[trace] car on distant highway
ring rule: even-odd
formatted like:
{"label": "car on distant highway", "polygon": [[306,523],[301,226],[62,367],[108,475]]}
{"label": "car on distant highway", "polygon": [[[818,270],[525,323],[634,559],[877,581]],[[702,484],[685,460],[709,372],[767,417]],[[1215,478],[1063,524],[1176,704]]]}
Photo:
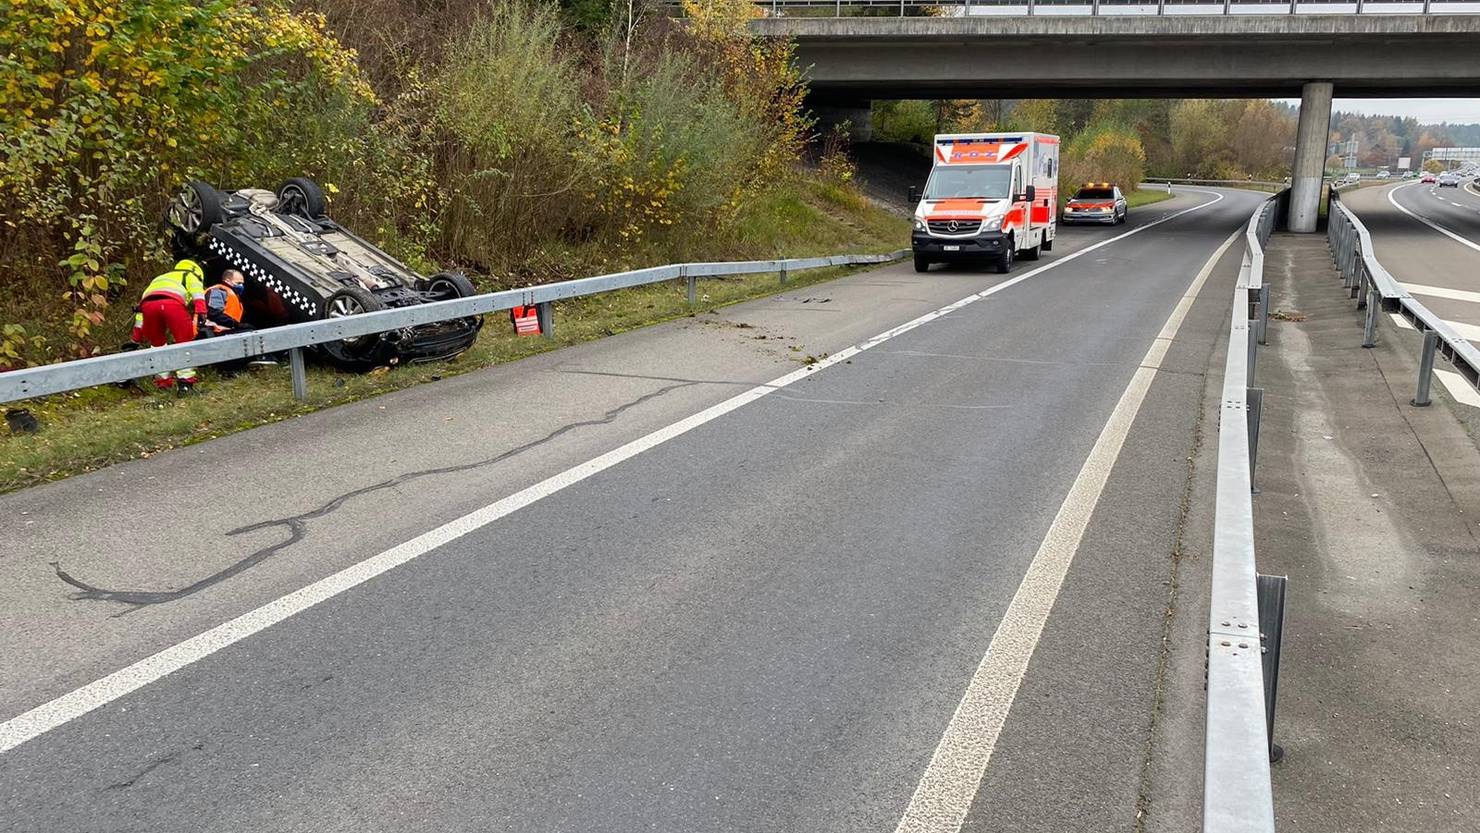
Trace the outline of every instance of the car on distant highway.
{"label": "car on distant highway", "polygon": [[1424,172],[1420,178],[1420,184],[1434,184],[1436,181],[1436,176],[1430,172]]}
{"label": "car on distant highway", "polygon": [[1094,223],[1117,224],[1125,221],[1128,216],[1128,202],[1119,187],[1109,183],[1087,183],[1074,194],[1065,205],[1061,220],[1065,224],[1084,222]]}
{"label": "car on distant highway", "polygon": [[1391,177],[1391,173],[1385,170],[1383,171],[1379,171],[1376,175],[1376,179],[1387,179]]}
{"label": "car on distant highway", "polygon": [[1343,179],[1344,182],[1352,183],[1360,181],[1361,177],[1360,173],[1353,171],[1347,174]]}
{"label": "car on distant highway", "polygon": [[1458,174],[1451,172],[1445,172],[1438,175],[1437,180],[1438,187],[1452,187],[1456,188],[1460,187],[1461,181]]}

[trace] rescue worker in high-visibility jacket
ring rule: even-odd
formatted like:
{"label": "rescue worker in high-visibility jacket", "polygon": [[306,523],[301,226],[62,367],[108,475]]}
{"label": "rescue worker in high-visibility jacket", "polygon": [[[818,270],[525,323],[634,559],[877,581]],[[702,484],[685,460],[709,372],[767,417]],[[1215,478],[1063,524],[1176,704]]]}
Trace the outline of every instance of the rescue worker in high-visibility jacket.
{"label": "rescue worker in high-visibility jacket", "polygon": [[212,335],[223,335],[253,330],[251,326],[244,323],[245,314],[242,297],[244,290],[244,276],[239,270],[227,269],[222,274],[221,282],[209,287],[206,292],[207,325]]}
{"label": "rescue worker in high-visibility jacket", "polygon": [[[202,267],[192,259],[178,261],[172,270],[154,278],[145,289],[136,315],[133,334],[134,341],[157,347],[163,346],[172,340],[177,344],[192,341],[206,320],[206,306]],[[177,371],[157,374],[155,382],[160,389],[169,389],[179,383],[181,392],[190,390],[198,379],[194,368],[185,368]]]}

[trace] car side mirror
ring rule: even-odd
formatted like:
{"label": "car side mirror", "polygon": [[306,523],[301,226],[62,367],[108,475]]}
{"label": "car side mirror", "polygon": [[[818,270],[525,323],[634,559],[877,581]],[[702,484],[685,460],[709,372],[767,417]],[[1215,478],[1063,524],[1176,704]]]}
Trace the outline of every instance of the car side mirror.
{"label": "car side mirror", "polygon": [[1036,197],[1036,190],[1034,185],[1027,185],[1025,191],[1024,199],[1030,202],[1034,201]]}
{"label": "car side mirror", "polygon": [[920,190],[919,186],[910,186],[908,189],[908,201],[912,203],[918,203],[920,199]]}

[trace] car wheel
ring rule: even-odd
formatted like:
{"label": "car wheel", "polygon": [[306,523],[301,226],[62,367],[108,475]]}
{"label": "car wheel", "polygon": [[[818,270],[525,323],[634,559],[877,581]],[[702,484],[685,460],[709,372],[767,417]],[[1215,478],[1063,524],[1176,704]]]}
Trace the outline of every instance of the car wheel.
{"label": "car wheel", "polygon": [[1040,258],[1042,247],[1041,241],[1040,244],[1036,245],[1031,248],[1023,250],[1021,256],[1023,260],[1031,261],[1035,261]]}
{"label": "car wheel", "polygon": [[[384,342],[379,334],[369,334],[321,344],[320,349],[333,363],[343,369],[360,372],[374,368],[384,356]],[[325,301],[321,319],[330,320],[386,309],[384,302],[363,287],[349,286],[336,291]]]}
{"label": "car wheel", "polygon": [[440,272],[425,280],[419,288],[432,297],[431,300],[440,301],[473,296],[478,293],[468,277],[460,273],[448,272]]}
{"label": "car wheel", "polygon": [[1050,252],[1053,248],[1053,239],[1045,236],[1041,243],[1041,250],[1044,252]]}
{"label": "car wheel", "polygon": [[168,225],[190,238],[205,233],[223,218],[222,195],[212,186],[200,180],[190,180],[169,206],[165,215]]}
{"label": "car wheel", "polygon": [[928,272],[931,264],[930,261],[916,254],[913,259],[914,263],[914,270],[918,273],[923,273]]}
{"label": "car wheel", "polygon": [[1006,245],[1004,251],[998,258],[996,265],[996,271],[1000,274],[1006,274],[1010,272],[1013,266],[1015,254],[1015,244],[1012,238],[1010,237],[1005,240]]}
{"label": "car wheel", "polygon": [[277,212],[297,216],[307,219],[315,219],[325,216],[327,205],[327,200],[323,191],[316,183],[309,179],[301,177],[296,177],[288,180],[281,185],[278,192],[279,203]]}

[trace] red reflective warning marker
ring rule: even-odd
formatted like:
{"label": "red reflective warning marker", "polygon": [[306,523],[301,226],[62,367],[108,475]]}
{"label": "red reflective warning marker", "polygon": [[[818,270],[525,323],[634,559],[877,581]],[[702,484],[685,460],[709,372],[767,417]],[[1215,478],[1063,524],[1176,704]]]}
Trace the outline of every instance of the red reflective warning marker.
{"label": "red reflective warning marker", "polygon": [[538,317],[537,306],[533,305],[527,306],[516,306],[510,309],[511,318],[517,335],[524,336],[541,334]]}

